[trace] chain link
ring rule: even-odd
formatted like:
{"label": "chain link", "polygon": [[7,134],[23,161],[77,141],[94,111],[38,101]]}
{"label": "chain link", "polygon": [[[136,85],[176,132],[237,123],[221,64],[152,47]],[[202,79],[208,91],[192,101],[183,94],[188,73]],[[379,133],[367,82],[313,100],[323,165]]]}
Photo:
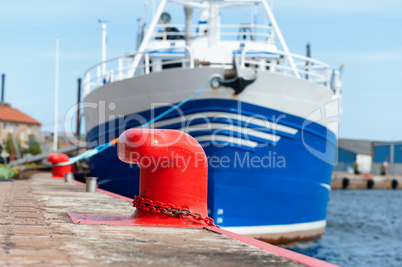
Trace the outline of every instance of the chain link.
{"label": "chain link", "polygon": [[170,216],[176,216],[180,217],[185,216],[190,216],[196,220],[203,221],[208,225],[218,227],[220,226],[215,225],[213,218],[208,217],[204,217],[199,213],[193,213],[187,209],[178,207],[172,204],[165,204],[159,201],[154,201],[150,199],[138,196],[134,196],[133,206],[135,208],[148,211],[153,213],[164,214]]}

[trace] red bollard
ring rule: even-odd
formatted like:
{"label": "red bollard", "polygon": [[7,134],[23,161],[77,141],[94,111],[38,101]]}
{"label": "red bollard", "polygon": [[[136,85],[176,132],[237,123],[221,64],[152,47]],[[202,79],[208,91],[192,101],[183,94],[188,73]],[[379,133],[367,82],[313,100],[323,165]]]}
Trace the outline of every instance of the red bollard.
{"label": "red bollard", "polygon": [[49,162],[53,164],[52,173],[52,178],[62,178],[64,179],[65,174],[71,172],[71,165],[62,166],[58,166],[55,164],[69,161],[69,157],[67,155],[59,153],[55,153],[53,154],[49,154],[48,159]]}
{"label": "red bollard", "polygon": [[140,192],[133,202],[136,210],[132,216],[76,214],[68,214],[74,223],[95,224],[130,225],[149,226],[183,227],[198,228],[214,225],[213,220],[207,217],[207,195],[208,167],[206,155],[203,149],[194,138],[183,132],[175,130],[129,129],[120,136],[117,146],[119,159],[127,163],[140,165]]}
{"label": "red bollard", "polygon": [[[126,131],[119,137],[118,146],[118,155],[121,160],[127,163],[139,164],[140,168],[140,189],[139,193],[140,197],[150,199],[154,201],[159,201],[165,204],[172,204],[179,207],[187,209],[193,213],[198,213],[205,217],[207,213],[207,179],[208,175],[207,160],[204,150],[193,137],[181,131],[173,130],[131,129]],[[142,220],[148,220],[150,212],[137,209],[135,218]],[[159,216],[152,215],[153,220],[158,220]],[[161,222],[167,220],[166,216],[162,216]],[[170,217],[169,219],[174,220],[179,219]]]}

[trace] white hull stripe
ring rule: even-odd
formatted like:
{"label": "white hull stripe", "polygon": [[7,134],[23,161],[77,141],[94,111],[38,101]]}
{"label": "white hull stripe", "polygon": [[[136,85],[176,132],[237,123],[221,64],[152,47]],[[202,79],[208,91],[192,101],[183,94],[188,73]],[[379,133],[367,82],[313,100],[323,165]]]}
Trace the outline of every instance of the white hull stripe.
{"label": "white hull stripe", "polygon": [[298,132],[298,130],[290,127],[286,126],[273,122],[259,118],[258,116],[254,117],[231,113],[225,112],[197,112],[199,113],[190,114],[180,117],[169,119],[161,120],[151,125],[155,128],[162,128],[169,125],[178,123],[182,123],[185,125],[192,121],[196,119],[204,119],[206,124],[207,123],[214,120],[212,119],[222,118],[230,120],[237,120],[243,122],[247,124],[251,124],[256,125],[261,127],[294,135]]}
{"label": "white hull stripe", "polygon": [[327,184],[323,183],[321,183],[319,184],[330,191],[331,190],[331,186]]}
{"label": "white hull stripe", "polygon": [[277,142],[280,138],[281,137],[275,135],[258,131],[248,128],[231,125],[220,123],[207,123],[203,124],[200,124],[183,128],[179,130],[185,131],[189,133],[197,131],[207,130],[211,130],[213,132],[212,136],[216,134],[219,134],[219,131],[227,131],[240,133],[250,138],[255,137],[274,142]]}
{"label": "white hull stripe", "polygon": [[293,232],[299,232],[316,230],[320,229],[325,228],[326,224],[326,220],[322,220],[320,221],[311,222],[305,223],[292,224],[282,225],[256,226],[238,227],[223,227],[221,228],[238,234],[245,235],[249,235],[251,236],[256,235],[283,234],[287,234]]}
{"label": "white hull stripe", "polygon": [[251,148],[255,148],[258,144],[259,143],[249,140],[247,140],[230,136],[216,135],[213,136],[209,135],[206,135],[202,136],[196,136],[195,139],[199,142],[208,142],[212,143],[217,142],[223,142],[229,144],[235,144]]}

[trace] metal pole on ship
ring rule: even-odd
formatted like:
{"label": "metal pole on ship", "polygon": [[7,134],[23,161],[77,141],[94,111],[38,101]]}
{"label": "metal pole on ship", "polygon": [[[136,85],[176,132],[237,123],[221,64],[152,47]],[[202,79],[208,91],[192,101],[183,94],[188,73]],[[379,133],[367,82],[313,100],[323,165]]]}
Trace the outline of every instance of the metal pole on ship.
{"label": "metal pole on ship", "polygon": [[54,104],[54,127],[53,146],[53,151],[56,151],[58,147],[58,101],[59,81],[59,35],[56,35],[55,54],[55,92],[54,97],[55,95]]}
{"label": "metal pole on ship", "polygon": [[101,23],[102,37],[102,55],[101,60],[102,58],[101,73],[102,79],[105,80],[106,78],[106,62],[105,62],[107,57],[106,53],[107,37],[107,28],[106,23],[109,21],[104,21],[99,19],[98,22]]}

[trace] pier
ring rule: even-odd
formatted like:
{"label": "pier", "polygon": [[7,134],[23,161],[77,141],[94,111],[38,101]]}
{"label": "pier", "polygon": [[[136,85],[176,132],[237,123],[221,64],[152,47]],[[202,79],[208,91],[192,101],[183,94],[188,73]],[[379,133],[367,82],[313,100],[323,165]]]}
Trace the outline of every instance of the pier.
{"label": "pier", "polygon": [[51,173],[36,173],[29,179],[0,182],[0,266],[43,265],[51,266],[60,265],[71,265],[69,266],[96,264],[102,266],[115,264],[127,266],[264,266],[333,266],[333,265],[250,238],[233,234],[220,229],[204,229],[152,227],[97,225],[73,224],[67,213],[79,213],[131,215],[134,211],[130,199],[98,189],[95,193],[86,193],[84,184],[74,181],[68,183],[61,179],[51,179]]}

